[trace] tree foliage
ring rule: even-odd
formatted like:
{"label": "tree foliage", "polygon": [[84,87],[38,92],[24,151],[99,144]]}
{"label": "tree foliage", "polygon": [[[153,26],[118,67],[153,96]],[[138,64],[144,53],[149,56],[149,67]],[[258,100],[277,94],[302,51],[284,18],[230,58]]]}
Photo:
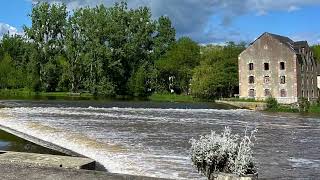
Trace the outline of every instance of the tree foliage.
{"label": "tree foliage", "polygon": [[199,65],[200,61],[200,48],[198,44],[190,39],[186,37],[182,37],[174,44],[160,60],[156,62],[156,66],[160,72],[159,80],[168,91],[170,82],[169,80],[171,76],[173,79],[173,88],[176,93],[183,93],[188,94],[190,85],[190,81],[192,77],[192,72],[195,67]]}
{"label": "tree foliage", "polygon": [[194,69],[194,72],[191,85],[192,93],[194,96],[202,98],[209,98],[213,99],[219,97],[232,97],[233,94],[238,92],[238,83],[239,85],[238,76],[238,55],[243,51],[245,47],[241,44],[237,45],[233,43],[228,43],[227,45],[222,47],[218,46],[213,46],[205,48],[202,53],[202,57],[201,64]]}
{"label": "tree foliage", "polygon": [[320,60],[320,45],[313,45],[315,46],[311,46],[311,48],[314,54],[314,57],[319,64]]}
{"label": "tree foliage", "polygon": [[[67,12],[66,4],[52,4],[44,2],[34,5],[30,17],[33,24],[29,27],[24,27],[26,38],[19,36],[13,36],[5,35],[1,43],[0,54],[0,58],[4,60],[4,54],[7,53],[3,66],[9,66],[18,69],[28,69],[27,72],[35,81],[28,83],[32,89],[39,91],[64,91],[79,92],[81,91],[90,92],[97,95],[120,95],[133,94],[144,95],[145,89],[151,89],[151,87],[146,88],[145,82],[152,82],[146,75],[155,75],[154,62],[162,56],[175,41],[175,31],[169,18],[165,17],[161,17],[157,20],[152,19],[150,9],[146,7],[140,7],[136,9],[129,9],[125,2],[116,3],[111,7],[99,6],[91,8],[87,7],[74,10],[72,13]],[[10,56],[9,61],[7,56]]]}
{"label": "tree foliage", "polygon": [[25,36],[5,35],[0,43],[0,65],[2,69],[1,88],[27,88],[37,91],[44,91],[53,92],[58,91],[81,92],[89,92],[93,94],[106,96],[123,95],[147,96],[155,92],[169,92],[179,94],[190,94],[202,98],[216,98],[222,96],[230,96],[237,92],[238,81],[237,58],[239,54],[244,48],[243,44],[230,43],[225,46],[210,45],[201,47],[188,37],[182,37],[176,41],[174,28],[171,21],[168,17],[162,16],[157,19],[153,19],[150,9],[145,6],[130,10],[125,2],[116,3],[109,8],[102,5],[94,7],[85,7],[68,12],[65,4],[45,3],[34,4],[30,17],[32,23],[30,27],[24,27]]}

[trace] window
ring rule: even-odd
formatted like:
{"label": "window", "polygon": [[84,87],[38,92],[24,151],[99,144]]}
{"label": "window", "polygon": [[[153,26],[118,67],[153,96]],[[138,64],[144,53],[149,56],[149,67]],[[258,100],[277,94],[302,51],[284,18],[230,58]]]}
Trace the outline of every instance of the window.
{"label": "window", "polygon": [[280,62],[280,70],[285,70],[285,63],[284,62]]}
{"label": "window", "polygon": [[286,83],[286,79],[285,76],[280,76],[280,82],[281,84],[285,84]]}
{"label": "window", "polygon": [[304,97],[304,91],[302,89],[302,97]]}
{"label": "window", "polygon": [[265,76],[264,79],[264,83],[266,84],[270,83],[270,77],[269,76]]}
{"label": "window", "polygon": [[301,68],[301,72],[304,72],[304,65],[302,63]]}
{"label": "window", "polygon": [[254,84],[254,76],[249,76],[249,84]]}
{"label": "window", "polygon": [[265,92],[265,97],[271,97],[271,93],[270,89],[265,89],[264,94]]}
{"label": "window", "polygon": [[316,97],[315,96],[313,89],[312,92],[312,98]]}
{"label": "window", "polygon": [[264,70],[269,70],[269,63],[264,63]]}
{"label": "window", "polygon": [[255,90],[254,89],[250,89],[249,92],[249,97],[254,98],[255,96]]}
{"label": "window", "polygon": [[287,95],[285,88],[284,90],[283,88],[280,92],[280,96],[282,97],[286,97]]}
{"label": "window", "polygon": [[253,63],[249,63],[249,70],[254,70],[254,66]]}

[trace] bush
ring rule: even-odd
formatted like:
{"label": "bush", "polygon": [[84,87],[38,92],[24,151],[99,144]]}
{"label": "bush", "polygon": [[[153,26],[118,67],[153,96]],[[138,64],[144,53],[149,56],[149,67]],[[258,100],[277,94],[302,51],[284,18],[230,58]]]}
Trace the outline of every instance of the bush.
{"label": "bush", "polygon": [[254,160],[252,153],[252,148],[254,145],[253,141],[255,138],[254,133],[258,130],[254,130],[247,136],[247,129],[243,138],[239,138],[239,134],[232,134],[230,128],[227,126],[222,134],[217,134],[213,130],[210,135],[201,136],[199,140],[191,139],[191,151],[192,161],[194,165],[198,168],[198,171],[207,176],[209,180],[214,178],[214,174],[222,172],[225,173],[230,173],[240,175],[254,174],[257,172],[255,167]]}
{"label": "bush", "polygon": [[271,97],[266,100],[267,105],[267,109],[276,109],[280,106],[279,105],[276,99]]}
{"label": "bush", "polygon": [[298,101],[298,107],[300,112],[308,112],[310,108],[310,101],[309,103],[308,99],[304,98],[300,98]]}

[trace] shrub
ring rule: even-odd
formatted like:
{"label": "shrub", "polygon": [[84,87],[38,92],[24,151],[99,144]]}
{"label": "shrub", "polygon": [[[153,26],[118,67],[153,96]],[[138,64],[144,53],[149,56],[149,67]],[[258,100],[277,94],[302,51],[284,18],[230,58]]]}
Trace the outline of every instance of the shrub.
{"label": "shrub", "polygon": [[266,101],[267,105],[267,109],[276,109],[280,106],[279,105],[276,99],[271,97],[269,97]]}
{"label": "shrub", "polygon": [[308,99],[304,98],[300,98],[298,101],[298,105],[300,113],[301,112],[308,112],[310,108],[310,101],[309,103]]}
{"label": "shrub", "polygon": [[238,134],[232,134],[230,128],[226,127],[223,133],[219,134],[213,131],[209,135],[201,136],[199,140],[191,139],[190,141],[191,145],[191,151],[192,161],[194,165],[198,168],[198,171],[207,176],[209,180],[214,178],[214,174],[221,172],[226,173],[230,173],[234,174],[239,175],[255,174],[257,172],[255,167],[254,160],[252,153],[252,148],[254,145],[253,141],[255,138],[254,134],[257,130],[256,129],[251,132],[249,136],[246,129],[244,137],[240,138]]}

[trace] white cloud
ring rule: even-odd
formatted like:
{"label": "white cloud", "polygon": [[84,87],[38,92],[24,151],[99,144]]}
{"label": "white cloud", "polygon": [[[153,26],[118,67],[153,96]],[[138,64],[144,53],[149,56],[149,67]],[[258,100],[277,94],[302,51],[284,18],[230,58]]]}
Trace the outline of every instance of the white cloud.
{"label": "white cloud", "polygon": [[295,11],[300,10],[300,8],[296,6],[290,6],[288,10],[288,12],[292,12]]}
{"label": "white cloud", "polygon": [[[298,10],[304,6],[311,5],[320,4],[320,0],[277,0],[279,1],[271,0],[127,0],[129,7],[137,7],[143,5],[150,7],[155,18],[162,15],[166,15],[171,18],[177,31],[178,36],[190,35],[197,41],[202,43],[215,42],[216,40],[227,41],[239,39],[240,37],[235,38],[235,36],[230,35],[229,31],[234,31],[231,26],[234,19],[235,19],[239,16],[251,13],[262,16],[267,14],[271,11],[279,11],[290,12]],[[120,0],[28,0],[35,2],[42,2],[44,1],[52,3],[62,2],[67,4],[69,10],[84,6],[94,6],[98,4],[105,4],[107,7]],[[220,17],[219,22],[215,22],[216,26],[213,26],[214,29],[206,29],[211,19],[216,16]],[[218,28],[220,32],[216,32]]]}
{"label": "white cloud", "polygon": [[301,32],[303,33],[298,33],[291,36],[294,41],[308,41],[309,45],[319,44],[320,40],[320,33],[318,32]]}
{"label": "white cloud", "polygon": [[14,27],[9,25],[10,24],[0,23],[0,39],[1,39],[3,35],[9,33],[9,35],[14,35],[16,34],[23,35],[23,33],[19,31],[18,30],[18,29]]}

